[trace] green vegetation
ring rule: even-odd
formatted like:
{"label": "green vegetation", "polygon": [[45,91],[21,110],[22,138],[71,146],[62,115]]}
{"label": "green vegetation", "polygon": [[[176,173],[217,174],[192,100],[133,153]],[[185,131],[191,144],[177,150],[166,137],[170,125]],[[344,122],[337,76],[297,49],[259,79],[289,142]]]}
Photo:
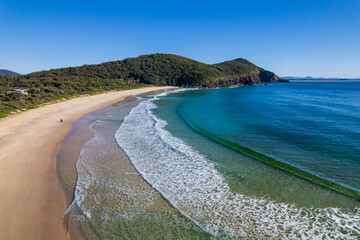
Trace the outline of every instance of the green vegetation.
{"label": "green vegetation", "polygon": [[234,60],[212,65],[222,72],[225,80],[224,85],[226,86],[228,82],[232,82],[236,84],[238,82],[245,84],[251,84],[263,82],[277,82],[282,81],[278,76],[271,72],[258,67],[245,59],[239,58]]}
{"label": "green vegetation", "polygon": [[[75,80],[54,78],[43,78],[40,80],[36,78],[22,78],[6,77],[0,76],[0,117],[4,117],[15,111],[21,111],[34,108],[42,104],[74,97],[86,94],[90,95],[113,90],[124,90],[150,86],[145,84],[134,81],[127,81],[119,79],[84,78],[79,78]],[[12,90],[13,90],[19,87],[27,89],[28,95],[23,94]]]}
{"label": "green vegetation", "polygon": [[282,162],[253,150],[232,142],[220,137],[194,125],[190,120],[181,115],[185,122],[193,129],[203,135],[215,141],[228,147],[245,155],[258,160],[264,163],[277,168],[283,171],[287,172],[304,179],[332,190],[357,200],[360,200],[360,192],[343,186],[339,184],[319,177],[315,175],[305,171],[286,163]]}
{"label": "green vegetation", "polygon": [[[198,62],[194,60],[179,56],[168,54],[152,54],[118,61],[108,62],[96,65],[86,65],[79,67],[71,67],[38,72],[16,77],[10,76],[5,77],[0,75],[0,117],[4,117],[12,112],[33,108],[41,104],[85,94],[94,94],[114,90],[122,90],[147,86],[149,84],[161,86],[200,87],[222,87],[245,84],[258,84],[261,82],[276,82],[280,80],[274,73],[266,71],[258,67],[244,59],[238,59],[218,64],[210,65]],[[28,95],[12,91],[17,88],[24,88],[28,90]]]}

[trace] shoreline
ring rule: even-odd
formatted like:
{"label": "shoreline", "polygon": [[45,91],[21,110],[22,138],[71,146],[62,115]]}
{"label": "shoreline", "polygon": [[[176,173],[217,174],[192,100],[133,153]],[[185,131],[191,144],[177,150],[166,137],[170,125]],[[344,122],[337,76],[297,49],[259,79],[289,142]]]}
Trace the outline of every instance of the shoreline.
{"label": "shoreline", "polygon": [[173,88],[175,87],[151,87],[131,90],[119,91],[90,96],[86,96],[44,106],[15,115],[0,119],[0,189],[2,193],[0,197],[1,214],[0,219],[0,239],[48,239],[50,235],[52,239],[69,239],[63,217],[67,206],[64,194],[59,182],[56,172],[56,154],[59,149],[59,144],[66,136],[72,127],[72,123],[78,120],[87,114],[121,101],[128,97],[148,92]]}
{"label": "shoreline", "polygon": [[[77,205],[73,205],[74,193],[78,177],[78,172],[76,168],[76,164],[80,154],[86,143],[95,137],[96,137],[94,133],[91,129],[91,125],[98,119],[98,115],[106,114],[118,105],[134,101],[135,96],[130,96],[117,103],[115,103],[96,111],[88,113],[73,123],[71,130],[67,134],[65,138],[58,144],[58,149],[56,152],[56,171],[59,183],[63,191],[67,208],[63,220],[71,240],[83,239],[87,239],[80,223],[76,222],[76,216],[74,219],[73,214],[77,214],[81,211]],[[92,232],[93,236],[99,237],[93,232]],[[149,92],[148,94],[153,92]]]}
{"label": "shoreline", "polygon": [[[121,181],[121,186],[131,192],[136,188],[142,192],[146,192],[157,199],[150,205],[137,204],[133,205],[130,203],[145,198],[136,196],[122,195],[126,198],[119,198],[116,202],[122,202],[126,204],[115,205],[114,211],[121,209],[125,212],[131,213],[132,210],[137,209],[136,211],[146,211],[151,214],[155,212],[162,214],[170,214],[178,217],[180,213],[171,206],[162,196],[159,192],[151,187],[138,173],[126,155],[116,142],[114,136],[121,123],[131,110],[145,99],[140,100],[133,96],[125,99],[119,103],[113,104],[106,108],[87,114],[77,121],[73,123],[72,129],[62,141],[59,146],[60,150],[57,154],[57,173],[65,194],[69,206],[64,217],[64,221],[67,226],[71,239],[102,239],[98,232],[95,230],[97,225],[87,219],[83,208],[73,199],[75,188],[80,180],[80,187],[84,182],[84,174],[88,175],[81,166],[79,171],[78,164],[84,161],[84,156],[88,155],[89,151],[93,153],[85,158],[86,166],[91,166],[94,164],[100,166],[106,162],[106,166],[110,166],[111,171],[107,172],[107,168],[100,168],[102,173],[98,175],[90,171],[89,175],[102,181],[104,175],[116,181],[116,179]],[[108,155],[96,154],[106,146],[114,150]],[[101,184],[97,190],[103,194],[109,194],[106,187],[102,189]],[[146,93],[148,97],[163,91],[155,91]],[[104,124],[105,119],[113,119],[112,123]],[[101,208],[102,205],[94,204],[94,208]],[[105,205],[110,203],[106,201]]]}

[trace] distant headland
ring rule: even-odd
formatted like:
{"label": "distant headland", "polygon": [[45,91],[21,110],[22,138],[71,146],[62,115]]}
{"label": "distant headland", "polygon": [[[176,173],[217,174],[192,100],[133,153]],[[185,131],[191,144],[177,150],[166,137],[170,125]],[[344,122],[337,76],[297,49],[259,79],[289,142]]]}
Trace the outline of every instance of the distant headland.
{"label": "distant headland", "polygon": [[93,65],[84,65],[80,67],[70,67],[36,72],[24,75],[5,75],[7,76],[0,75],[0,118],[13,112],[20,111],[32,108],[44,103],[73,97],[86,94],[95,94],[107,91],[137,88],[151,85],[162,86],[195,87],[205,88],[212,87],[225,87],[243,85],[254,85],[266,82],[272,83],[286,81],[279,77],[274,73],[259,67],[245,59],[241,58],[216,64],[206,64],[185,57],[169,54],[152,54],[148,55],[144,55],[134,58],[127,58],[123,60],[107,62]]}
{"label": "distant headland", "polygon": [[21,75],[21,74],[8,70],[4,69],[0,69],[0,75],[3,76],[10,76],[17,77]]}
{"label": "distant headland", "polygon": [[285,76],[280,78],[286,80],[292,81],[290,80],[313,81],[322,81],[320,80],[327,81],[336,81],[340,80],[349,81],[356,81],[360,80],[360,78],[334,78],[316,77],[307,76],[305,77],[301,77]]}

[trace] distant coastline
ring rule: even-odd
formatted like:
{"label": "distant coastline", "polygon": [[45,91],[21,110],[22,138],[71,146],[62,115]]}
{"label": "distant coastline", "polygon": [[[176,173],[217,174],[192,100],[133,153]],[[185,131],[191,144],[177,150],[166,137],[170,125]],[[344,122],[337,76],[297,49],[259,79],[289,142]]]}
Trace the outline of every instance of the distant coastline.
{"label": "distant coastline", "polygon": [[257,66],[245,59],[240,58],[215,64],[208,64],[199,62],[189,58],[171,54],[151,54],[137,57],[91,65],[84,65],[80,67],[72,67],[36,72],[24,75],[16,76],[16,73],[6,70],[0,71],[0,118],[38,107],[43,104],[88,94],[91,95],[111,91],[125,90],[143,87],[156,86],[197,87],[207,88],[220,87],[226,87],[242,85],[255,85],[266,82],[286,82],[286,80],[282,80],[274,73]]}
{"label": "distant coastline", "polygon": [[285,80],[292,81],[360,81],[360,78],[341,78],[327,77],[329,78],[323,77],[313,77],[309,76],[303,77],[285,76],[280,78]]}
{"label": "distant coastline", "polygon": [[335,82],[339,81],[348,82],[360,81],[360,79],[285,79],[291,82],[301,81],[302,82]]}
{"label": "distant coastline", "polygon": [[22,75],[16,72],[5,69],[0,69],[0,75],[6,77],[4,76],[8,76],[17,77]]}

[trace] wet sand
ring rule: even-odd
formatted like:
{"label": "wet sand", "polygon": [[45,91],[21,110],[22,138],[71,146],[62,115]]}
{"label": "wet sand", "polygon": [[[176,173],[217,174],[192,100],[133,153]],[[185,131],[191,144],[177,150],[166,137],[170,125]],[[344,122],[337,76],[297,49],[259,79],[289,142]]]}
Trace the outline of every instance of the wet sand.
{"label": "wet sand", "polygon": [[[59,179],[59,183],[62,187],[65,194],[66,205],[71,205],[67,211],[64,220],[72,240],[85,239],[102,239],[94,230],[94,226],[86,218],[77,202],[73,202],[74,192],[76,183],[83,172],[78,176],[77,162],[81,160],[80,153],[91,156],[91,160],[85,164],[89,167],[96,162],[96,166],[102,166],[98,171],[103,173],[96,177],[101,181],[101,179],[109,178],[113,180],[117,179],[121,179],[121,188],[130,191],[137,189],[141,194],[135,196],[126,194],[124,196],[120,191],[116,196],[114,202],[108,200],[103,203],[100,199],[93,207],[101,208],[105,206],[107,210],[113,206],[115,211],[121,209],[121,211],[128,212],[143,210],[140,199],[147,199],[142,195],[147,192],[147,197],[151,198],[152,203],[146,207],[146,211],[150,213],[156,212],[177,215],[181,214],[177,210],[173,209],[171,205],[147,183],[141,177],[131,163],[121,148],[119,148],[114,138],[115,131],[119,128],[119,124],[132,108],[136,106],[140,101],[132,96],[117,104],[114,104],[102,110],[90,113],[73,123],[72,129],[61,142],[56,157],[57,162],[56,167]],[[117,123],[104,125],[95,122],[107,119],[107,114],[112,115],[111,119]],[[97,190],[100,194],[107,195],[106,188],[102,189],[100,186]],[[97,154],[106,148],[110,150],[104,153]],[[131,226],[126,226],[129,227],[127,233],[131,232]],[[138,203],[133,206],[132,202]],[[116,111],[116,116],[112,114]],[[95,151],[90,154],[89,151]],[[87,143],[87,147],[83,146]]]}
{"label": "wet sand", "polygon": [[[0,239],[69,239],[63,217],[69,200],[65,200],[63,192],[58,183],[56,168],[55,154],[58,148],[58,143],[65,137],[72,127],[72,123],[86,114],[123,100],[127,97],[147,92],[165,89],[165,87],[152,87],[140,89],[108,93],[91,96],[86,96],[45,106],[16,115],[7,117],[0,120],[0,233]],[[62,124],[59,119],[63,119]]]}

